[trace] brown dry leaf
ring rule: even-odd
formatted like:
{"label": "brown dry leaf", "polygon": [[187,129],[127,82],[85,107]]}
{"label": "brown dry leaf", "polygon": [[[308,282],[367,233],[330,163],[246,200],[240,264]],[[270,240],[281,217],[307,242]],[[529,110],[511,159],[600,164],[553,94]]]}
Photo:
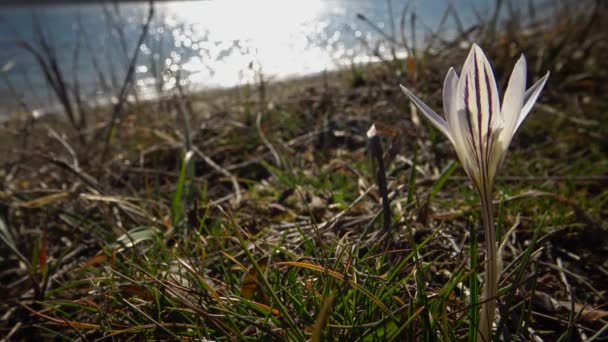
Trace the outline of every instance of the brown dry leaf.
{"label": "brown dry leaf", "polygon": [[[577,303],[574,304],[574,309],[577,313],[580,312],[583,320],[588,321],[592,321],[599,320],[603,318],[608,316],[608,311],[590,307],[588,305]],[[571,309],[571,303],[567,301],[559,301],[560,306],[569,310]]]}
{"label": "brown dry leaf", "polygon": [[[258,286],[257,273],[256,269],[253,265],[248,268],[247,273],[245,273],[242,279],[240,292],[240,296],[246,299],[251,299],[257,290]],[[267,262],[265,258],[258,263],[264,273],[267,267]]]}
{"label": "brown dry leaf", "polygon": [[87,298],[81,298],[73,301],[74,303],[83,304],[89,306],[93,308],[99,309],[100,308],[99,305],[92,300]]}
{"label": "brown dry leaf", "polygon": [[416,70],[414,58],[413,58],[410,56],[409,55],[406,59],[406,61],[408,73],[410,76],[410,80],[415,83],[417,78],[416,75]]}
{"label": "brown dry leaf", "polygon": [[98,265],[107,261],[107,256],[104,254],[98,254],[87,261],[83,266],[79,268],[78,272],[79,272],[89,267]]}
{"label": "brown dry leaf", "polygon": [[139,286],[135,285],[122,285],[121,284],[120,289],[123,293],[123,294],[127,294],[131,296],[136,296],[140,298],[148,301],[152,301],[154,300],[154,296],[151,292],[151,291],[144,289]]}
{"label": "brown dry leaf", "polygon": [[44,196],[25,202],[18,203],[17,206],[25,208],[38,208],[46,206],[60,201],[68,197],[71,194],[68,192],[60,192]]}
{"label": "brown dry leaf", "polygon": [[399,136],[400,132],[394,124],[391,125],[380,122],[375,122],[374,124],[376,128],[377,134],[384,137],[394,137]]}
{"label": "brown dry leaf", "polygon": [[49,323],[61,326],[69,326],[73,328],[92,330],[96,330],[100,329],[100,325],[69,320],[61,318],[56,318],[45,314],[39,311],[37,311],[30,307],[22,303],[18,303],[23,307],[29,311],[34,315],[46,320]]}
{"label": "brown dry leaf", "polygon": [[128,199],[117,196],[108,196],[93,194],[85,193],[80,194],[80,198],[85,200],[110,203],[115,203],[121,206],[123,209],[143,217],[148,217],[143,208],[129,201]]}
{"label": "brown dry leaf", "polygon": [[465,210],[451,210],[453,211],[449,211],[437,213],[431,213],[430,217],[436,220],[452,220],[459,217],[463,216],[467,211]]}

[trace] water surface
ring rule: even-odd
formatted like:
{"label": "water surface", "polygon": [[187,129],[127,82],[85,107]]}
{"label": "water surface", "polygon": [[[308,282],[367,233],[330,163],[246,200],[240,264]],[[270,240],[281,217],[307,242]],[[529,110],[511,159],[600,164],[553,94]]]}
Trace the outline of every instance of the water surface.
{"label": "water surface", "polygon": [[[409,1],[405,0],[212,0],[208,1],[178,1],[155,4],[155,15],[136,64],[136,84],[138,97],[151,97],[173,89],[178,81],[193,91],[207,87],[232,86],[254,82],[262,75],[268,80],[309,74],[371,60],[375,50],[387,54],[391,46],[380,31],[399,40],[403,37],[400,24],[405,12],[405,36],[412,40],[412,13],[416,13],[415,28],[417,42],[421,44],[431,29],[438,28],[450,0]],[[65,82],[73,92],[76,88],[83,99],[94,102],[107,100],[118,94],[148,11],[147,3],[66,5],[7,8],[0,6],[0,64],[3,68],[0,83],[0,113],[21,109],[26,110],[47,107],[57,102],[32,53],[22,48],[24,41],[40,52],[42,36],[56,58]],[[465,24],[475,21],[474,11],[489,14],[494,1],[464,0],[459,2],[458,14]],[[444,34],[455,33],[455,22],[449,19],[443,28]],[[363,13],[368,22],[356,17]]]}

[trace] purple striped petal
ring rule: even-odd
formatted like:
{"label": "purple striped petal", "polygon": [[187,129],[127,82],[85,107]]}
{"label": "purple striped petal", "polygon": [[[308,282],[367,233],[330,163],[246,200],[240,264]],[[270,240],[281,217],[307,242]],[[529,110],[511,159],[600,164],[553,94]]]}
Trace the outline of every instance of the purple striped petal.
{"label": "purple striped petal", "polygon": [[496,168],[497,158],[493,155],[496,133],[495,135],[492,128],[496,125],[495,120],[499,120],[499,105],[497,89],[492,69],[485,55],[479,46],[474,44],[465,62],[458,86],[457,95],[458,100],[456,106],[460,116],[465,122],[467,131],[465,140],[470,154],[468,162],[472,170],[477,170],[475,177],[479,184],[490,184],[493,180],[493,172]]}
{"label": "purple striped petal", "polygon": [[406,88],[401,86],[402,90],[420,110],[453,144],[461,164],[480,190],[486,192],[491,190],[497,170],[505,157],[507,149],[515,132],[532,108],[547,80],[549,72],[526,91],[526,62],[523,54],[518,61],[510,77],[501,109],[497,87],[491,66],[485,55],[479,46],[473,44],[464,64],[460,77],[456,73],[453,68],[449,69],[444,82],[443,92],[444,118],[437,114]]}
{"label": "purple striped petal", "polygon": [[[444,112],[452,138],[452,143],[459,159],[461,163],[466,169],[470,169],[472,166],[468,160],[473,152],[470,141],[466,138],[469,137],[467,121],[463,111],[457,111],[459,77],[453,68],[450,68],[445,78],[443,90]],[[467,173],[472,174],[472,173],[467,170]]]}

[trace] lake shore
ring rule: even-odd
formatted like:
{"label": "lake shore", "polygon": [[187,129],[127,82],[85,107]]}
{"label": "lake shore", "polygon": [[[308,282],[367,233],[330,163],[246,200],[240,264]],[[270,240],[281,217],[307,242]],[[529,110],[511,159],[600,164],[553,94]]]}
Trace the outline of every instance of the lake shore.
{"label": "lake shore", "polygon": [[[211,88],[197,91],[188,91],[181,95],[176,89],[160,97],[156,97],[135,103],[132,98],[129,103],[125,103],[126,111],[138,112],[151,108],[163,106],[167,103],[175,100],[176,96],[184,96],[183,100],[187,101],[198,118],[211,116],[214,108],[223,107],[241,106],[247,102],[255,103],[261,101],[266,101],[268,106],[275,102],[285,102],[301,93],[315,89],[312,91],[326,90],[344,87],[350,80],[350,72],[345,70],[335,70],[297,77],[288,78],[277,81],[265,81],[261,83],[241,85],[240,86]],[[0,140],[7,142],[2,149],[4,153],[0,163],[4,163],[10,160],[11,154],[19,149],[18,145],[13,144],[22,133],[31,127],[42,129],[27,134],[40,137],[45,136],[46,127],[65,132],[74,131],[59,105],[56,109],[37,110],[33,112],[15,112],[0,123]],[[88,108],[87,113],[90,129],[95,130],[107,125],[115,104],[106,104]]]}

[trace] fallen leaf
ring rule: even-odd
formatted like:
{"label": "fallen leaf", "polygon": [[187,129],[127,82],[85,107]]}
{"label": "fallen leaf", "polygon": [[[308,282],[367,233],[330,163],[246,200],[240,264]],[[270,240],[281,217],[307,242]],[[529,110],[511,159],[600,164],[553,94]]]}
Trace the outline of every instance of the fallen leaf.
{"label": "fallen leaf", "polygon": [[[577,313],[581,313],[581,318],[586,321],[593,321],[601,319],[608,316],[608,311],[590,307],[590,306],[584,304],[576,303],[574,305],[574,309]],[[559,301],[560,306],[569,310],[571,309],[571,303],[567,301]]]}
{"label": "fallen leaf", "polygon": [[[240,296],[246,299],[251,299],[257,290],[258,286],[258,278],[257,280],[258,275],[255,266],[254,268],[252,264],[244,275],[241,282]],[[266,258],[258,262],[259,266],[263,272],[266,270],[267,264]]]}

